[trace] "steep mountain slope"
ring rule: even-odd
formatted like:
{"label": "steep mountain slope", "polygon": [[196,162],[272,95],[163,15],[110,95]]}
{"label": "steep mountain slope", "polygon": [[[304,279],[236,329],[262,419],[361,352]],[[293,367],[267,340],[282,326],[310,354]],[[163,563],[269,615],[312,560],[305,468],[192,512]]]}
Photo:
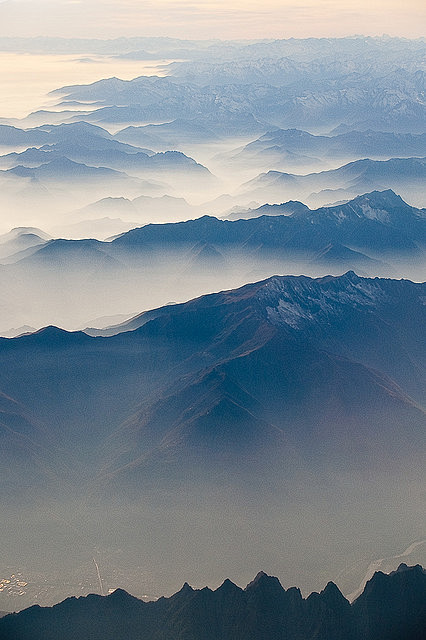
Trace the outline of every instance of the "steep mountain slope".
{"label": "steep mountain slope", "polygon": [[[370,464],[381,465],[398,453],[399,459],[418,453],[426,418],[417,402],[424,402],[425,350],[421,339],[424,320],[424,285],[401,281],[362,279],[351,272],[339,278],[276,277],[229,292],[207,296],[182,305],[170,305],[148,313],[120,329],[125,332],[107,339],[49,329],[26,337],[0,341],[0,388],[31,408],[40,420],[68,422],[74,448],[84,435],[79,424],[79,406],[85,405],[92,426],[90,438],[108,437],[104,449],[108,472],[123,474],[123,486],[139,474],[156,467],[160,472],[167,460],[176,462],[177,474],[193,455],[195,463],[209,456],[209,464],[263,457],[275,450],[282,461],[293,451],[315,464],[342,459],[348,465]],[[55,392],[58,376],[65,381]],[[112,359],[115,363],[115,374],[107,363]],[[64,358],[69,362],[65,372],[61,364]],[[32,379],[33,366],[40,376]]]}
{"label": "steep mountain slope", "polygon": [[[396,282],[363,280],[351,273],[338,279],[276,278],[226,294],[218,294],[183,305],[166,307],[141,317],[137,336],[155,335],[156,339],[191,348],[190,356],[175,367],[172,383],[153,391],[136,415],[113,435],[110,446],[115,452],[113,466],[120,466],[126,483],[147,472],[152,473],[166,461],[180,475],[182,462],[192,455],[195,464],[226,464],[232,458],[236,466],[253,456],[258,459],[279,451],[278,458],[288,460],[289,452],[305,457],[314,465],[343,459],[348,466],[366,463],[371,455],[379,465],[397,454],[403,458],[412,450],[413,441],[420,442],[425,424],[424,412],[402,392],[402,388],[424,401],[424,349],[419,341],[424,312],[418,305],[420,290],[402,293],[406,285],[402,283],[400,292],[407,302],[407,294],[419,311],[412,312],[409,328],[405,314],[399,306]],[[413,440],[400,430],[400,424],[409,425]],[[391,376],[400,385],[400,389],[386,376]],[[383,348],[385,343],[394,345],[389,351]]]}

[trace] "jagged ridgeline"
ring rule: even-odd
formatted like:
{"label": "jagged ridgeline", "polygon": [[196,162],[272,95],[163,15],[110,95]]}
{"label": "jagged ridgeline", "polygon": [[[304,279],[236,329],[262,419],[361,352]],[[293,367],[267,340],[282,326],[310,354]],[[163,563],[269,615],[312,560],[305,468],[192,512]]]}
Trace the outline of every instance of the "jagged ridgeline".
{"label": "jagged ridgeline", "polygon": [[144,602],[119,589],[106,597],[94,595],[69,599],[51,608],[32,607],[17,614],[10,615],[0,620],[0,640],[73,640],[77,638],[95,640],[252,640],[424,640],[426,632],[426,573],[419,564],[411,568],[402,563],[398,570],[389,575],[377,572],[367,584],[364,591],[351,606],[333,582],[329,582],[323,591],[312,594],[305,599],[298,588],[283,589],[278,579],[262,572],[243,590],[227,579],[215,592],[207,588],[195,591],[186,582],[181,590],[170,598],[162,598],[154,602]]}

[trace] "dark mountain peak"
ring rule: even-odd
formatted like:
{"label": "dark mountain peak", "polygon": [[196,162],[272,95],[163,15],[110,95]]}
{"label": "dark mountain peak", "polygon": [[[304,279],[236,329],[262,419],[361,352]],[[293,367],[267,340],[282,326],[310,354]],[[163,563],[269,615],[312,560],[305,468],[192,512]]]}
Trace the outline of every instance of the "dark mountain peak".
{"label": "dark mountain peak", "polygon": [[251,582],[247,584],[246,589],[247,589],[253,586],[263,579],[265,577],[270,577],[263,571],[259,571],[255,577]]}
{"label": "dark mountain peak", "polygon": [[230,579],[226,578],[222,584],[216,589],[215,593],[220,593],[227,596],[232,594],[233,593],[241,592],[243,590],[242,589],[233,583]]}
{"label": "dark mountain peak", "polygon": [[361,277],[353,270],[349,270],[341,275],[335,276],[324,276],[316,279],[312,279],[313,283],[317,283],[321,285],[329,283],[334,283],[338,287],[346,287],[353,284],[357,285],[365,281],[367,282],[373,279]]}
{"label": "dark mountain peak", "polygon": [[81,331],[69,332],[53,325],[49,325],[40,329],[36,332],[22,335],[15,338],[11,338],[10,342],[14,344],[23,344],[27,345],[30,343],[33,345],[40,344],[38,345],[46,344],[53,347],[61,344],[70,343],[74,344],[87,341],[87,339],[91,339],[88,335]]}
{"label": "dark mountain peak", "polygon": [[269,593],[272,591],[278,591],[283,592],[284,590],[278,578],[269,575],[262,571],[260,571],[250,583],[246,586],[245,591],[250,591],[259,590],[266,591]]}
{"label": "dark mountain peak", "polygon": [[396,571],[387,574],[380,571],[375,572],[372,578],[366,584],[363,592],[356,602],[358,603],[372,596],[372,594],[379,594],[387,591],[392,588],[395,592],[402,589],[408,593],[409,588],[414,588],[420,581],[426,589],[426,571],[419,565],[409,566],[402,562]]}
{"label": "dark mountain peak", "polygon": [[139,602],[143,603],[143,601],[133,596],[123,589],[117,587],[112,593],[107,596],[108,600],[109,600],[117,604],[134,603]]}
{"label": "dark mountain peak", "polygon": [[331,605],[340,605],[345,602],[350,607],[349,602],[343,595],[337,586],[334,582],[330,581],[323,590],[320,594],[327,603]]}
{"label": "dark mountain peak", "polygon": [[353,201],[359,201],[366,200],[372,202],[377,202],[381,204],[385,202],[386,204],[401,205],[401,204],[406,205],[405,201],[391,189],[381,190],[375,190],[369,193],[364,194],[356,197]]}
{"label": "dark mountain peak", "polygon": [[[345,206],[366,208],[390,212],[396,209],[412,210],[412,207],[403,200],[402,197],[397,194],[391,189],[381,191],[377,190],[360,195],[349,201]],[[365,212],[366,217],[370,217],[367,209]]]}
{"label": "dark mountain peak", "polygon": [[[335,276],[329,275],[317,278],[312,278],[308,276],[287,276],[275,275],[268,278],[260,283],[255,284],[260,286],[260,291],[264,290],[270,293],[284,291],[299,295],[304,293],[305,289],[321,286],[328,283],[333,283],[345,286],[349,283],[358,283],[371,280],[371,279],[358,276],[353,270],[349,270],[341,275]],[[259,287],[256,287],[255,293]]]}
{"label": "dark mountain peak", "polygon": [[174,223],[148,224],[142,227],[138,227],[120,235],[112,241],[111,245],[127,245],[134,246],[147,244],[152,245],[158,243],[166,243],[171,245],[181,243],[189,243],[190,241],[201,240],[204,234],[214,233],[216,228],[225,226],[225,221],[219,220],[213,216],[205,215],[197,219]]}
{"label": "dark mountain peak", "polygon": [[360,635],[374,640],[379,639],[424,640],[426,627],[426,572],[418,565],[410,567],[403,564],[395,571],[388,575],[378,571],[366,584],[363,592],[355,601],[352,606],[352,610],[359,623]]}
{"label": "dark mountain peak", "polygon": [[359,277],[354,271],[349,271],[340,276],[327,276],[315,279],[304,276],[274,276],[259,284],[256,290],[252,290],[251,295],[255,298],[261,313],[266,313],[269,324],[277,327],[286,325],[297,330],[302,330],[310,326],[317,326],[327,318],[328,323],[331,317],[337,318],[347,313],[352,309],[375,311],[382,307],[389,298],[389,290],[385,280]]}
{"label": "dark mountain peak", "polygon": [[353,270],[350,270],[340,276],[338,276],[334,279],[343,281],[348,280],[352,282],[358,282],[364,279],[362,278],[356,274]]}
{"label": "dark mountain peak", "polygon": [[[194,640],[201,638],[267,638],[271,640],[286,638],[297,640],[341,640],[346,637],[355,640],[423,640],[426,620],[425,604],[426,580],[402,581],[397,576],[411,576],[425,573],[419,566],[409,567],[403,565],[391,575],[375,574],[386,581],[386,587],[379,592],[365,592],[352,606],[343,596],[334,583],[329,582],[321,593],[313,593],[304,601],[298,589],[292,588],[285,592],[280,585],[280,592],[263,589],[263,585],[278,585],[277,579],[260,572],[244,592],[227,578],[214,593],[208,587],[196,592],[185,582],[181,590],[170,598],[161,597],[157,601],[147,604],[119,588],[106,597],[94,594],[83,597],[71,597],[53,607],[42,608],[38,605],[0,619],[0,639],[7,640],[18,637],[23,640],[44,640],[48,638],[67,640],[78,637],[108,640],[125,637],[131,640],[142,638],[168,638]],[[200,630],[209,628],[209,632],[206,636]]]}
{"label": "dark mountain peak", "polygon": [[194,589],[190,586],[188,582],[184,582],[183,586],[182,587],[178,593],[185,594],[194,592]]}
{"label": "dark mountain peak", "polygon": [[47,326],[42,328],[32,334],[33,335],[51,337],[60,336],[64,336],[68,334],[69,333],[65,330],[53,325],[49,325]]}
{"label": "dark mountain peak", "polygon": [[426,574],[426,570],[420,565],[418,564],[413,566],[409,566],[405,563],[401,563],[395,571],[390,573],[389,575],[393,575],[408,572],[422,574]]}
{"label": "dark mountain peak", "polygon": [[160,600],[177,603],[181,604],[182,602],[184,603],[191,599],[192,596],[198,592],[191,587],[188,582],[185,582],[179,591],[178,591],[171,596],[167,598],[160,598]]}

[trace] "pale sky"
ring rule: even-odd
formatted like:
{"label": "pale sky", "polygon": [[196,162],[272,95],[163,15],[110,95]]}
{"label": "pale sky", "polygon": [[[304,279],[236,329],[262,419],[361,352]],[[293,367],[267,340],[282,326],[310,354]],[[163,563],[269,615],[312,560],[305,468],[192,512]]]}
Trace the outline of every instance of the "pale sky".
{"label": "pale sky", "polygon": [[239,0],[0,0],[0,36],[35,36],[40,35],[72,37],[163,36],[198,39],[209,38],[270,38],[340,36],[359,34],[370,35],[388,34],[409,37],[425,36],[426,13],[424,0]]}

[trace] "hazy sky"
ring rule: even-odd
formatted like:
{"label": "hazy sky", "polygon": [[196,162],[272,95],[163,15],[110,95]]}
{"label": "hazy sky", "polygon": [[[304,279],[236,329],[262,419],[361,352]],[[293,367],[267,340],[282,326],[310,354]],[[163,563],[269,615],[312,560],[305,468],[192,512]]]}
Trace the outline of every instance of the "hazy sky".
{"label": "hazy sky", "polygon": [[412,37],[423,36],[426,17],[425,0],[316,0],[84,0],[0,0],[0,36],[31,36],[42,35],[72,37],[113,37],[123,35],[165,35],[184,38],[240,38],[330,36],[339,36],[355,34],[378,35],[385,34]]}

